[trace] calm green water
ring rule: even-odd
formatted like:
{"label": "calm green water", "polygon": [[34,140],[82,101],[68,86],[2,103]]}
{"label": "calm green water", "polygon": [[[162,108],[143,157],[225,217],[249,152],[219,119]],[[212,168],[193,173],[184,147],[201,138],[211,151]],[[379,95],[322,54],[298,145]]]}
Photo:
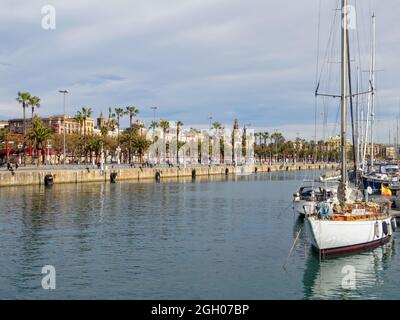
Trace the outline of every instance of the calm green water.
{"label": "calm green water", "polygon": [[[305,232],[301,232],[300,239],[286,265],[286,271],[282,268],[298,231],[304,229],[303,221],[298,221],[291,208],[291,195],[304,178],[311,177],[309,172],[264,174],[206,179],[138,183],[66,185],[56,185],[49,189],[34,187],[6,188],[0,189],[0,299],[7,299],[194,299],[349,299],[356,298],[379,299],[399,299],[400,249],[397,239],[383,247],[367,253],[320,262],[312,252]],[[49,291],[42,288],[42,268],[46,265],[53,265],[56,270],[56,290]],[[344,266],[352,266],[356,271],[356,288],[351,289],[342,287]]]}

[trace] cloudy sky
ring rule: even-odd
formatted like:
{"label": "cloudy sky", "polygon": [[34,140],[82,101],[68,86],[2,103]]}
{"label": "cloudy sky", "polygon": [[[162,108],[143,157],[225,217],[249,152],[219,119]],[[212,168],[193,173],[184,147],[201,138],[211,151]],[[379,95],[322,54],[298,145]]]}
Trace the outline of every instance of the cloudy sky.
{"label": "cloudy sky", "polygon": [[[117,0],[111,1],[89,0],[47,1],[33,0],[0,0],[0,118],[21,117],[22,109],[15,100],[17,91],[28,91],[41,97],[42,105],[39,112],[43,116],[62,112],[62,100],[58,89],[68,89],[70,93],[67,103],[68,111],[71,115],[84,106],[92,107],[96,115],[102,110],[106,115],[109,107],[136,105],[141,109],[140,117],[148,123],[153,117],[150,107],[158,106],[157,117],[183,121],[188,126],[207,125],[209,117],[225,124],[231,124],[234,118],[255,128],[272,131],[277,128],[292,139],[297,133],[309,139],[314,133],[314,96],[317,56],[322,62],[333,16],[338,4],[337,0],[279,0]],[[400,21],[398,17],[400,2],[396,0],[375,1],[363,0],[356,3],[360,13],[357,21],[361,55],[354,55],[354,59],[366,62],[361,68],[367,69],[370,31],[369,17],[373,10],[377,16],[377,58],[378,62],[377,87],[379,91],[377,100],[378,140],[388,140],[388,128],[394,129],[394,119],[398,113],[400,96],[400,44]],[[56,10],[56,30],[42,29],[42,7],[51,4]],[[327,135],[335,133],[337,109],[337,101],[325,104],[328,115]],[[321,1],[320,54],[317,49],[319,5]],[[318,123],[322,122],[322,103],[318,110]],[[329,61],[333,70],[339,66],[335,61]],[[334,75],[331,88],[336,91]],[[122,124],[127,125],[128,119],[124,119]]]}

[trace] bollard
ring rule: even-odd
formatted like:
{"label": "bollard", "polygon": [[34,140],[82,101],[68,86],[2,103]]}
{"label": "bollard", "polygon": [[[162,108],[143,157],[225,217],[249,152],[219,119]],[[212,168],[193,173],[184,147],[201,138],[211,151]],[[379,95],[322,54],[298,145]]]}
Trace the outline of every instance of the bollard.
{"label": "bollard", "polygon": [[52,186],[54,182],[53,176],[51,174],[47,174],[44,179],[44,182],[45,186]]}
{"label": "bollard", "polygon": [[110,175],[110,183],[116,183],[117,177],[118,176],[117,172],[111,172]]}

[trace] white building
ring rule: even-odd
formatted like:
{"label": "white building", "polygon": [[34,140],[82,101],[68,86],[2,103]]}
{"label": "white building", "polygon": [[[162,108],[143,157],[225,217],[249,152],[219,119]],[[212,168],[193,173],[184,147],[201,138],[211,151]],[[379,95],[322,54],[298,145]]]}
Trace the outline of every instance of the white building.
{"label": "white building", "polygon": [[0,129],[3,129],[9,126],[9,122],[5,120],[0,120]]}

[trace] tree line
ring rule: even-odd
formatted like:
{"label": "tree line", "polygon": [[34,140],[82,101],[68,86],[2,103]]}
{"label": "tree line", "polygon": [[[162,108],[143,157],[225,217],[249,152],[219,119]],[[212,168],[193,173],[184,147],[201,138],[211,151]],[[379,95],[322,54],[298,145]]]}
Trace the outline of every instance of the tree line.
{"label": "tree line", "polygon": [[271,134],[268,132],[259,132],[254,134],[256,139],[255,146],[255,155],[259,162],[285,161],[286,160],[300,162],[307,162],[312,161],[316,162],[320,161],[331,162],[335,162],[339,160],[339,150],[337,150],[327,141],[318,140],[316,144],[314,140],[308,141],[299,137],[294,141],[287,140],[282,133],[278,132]]}

